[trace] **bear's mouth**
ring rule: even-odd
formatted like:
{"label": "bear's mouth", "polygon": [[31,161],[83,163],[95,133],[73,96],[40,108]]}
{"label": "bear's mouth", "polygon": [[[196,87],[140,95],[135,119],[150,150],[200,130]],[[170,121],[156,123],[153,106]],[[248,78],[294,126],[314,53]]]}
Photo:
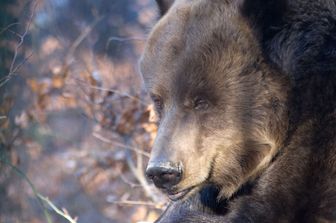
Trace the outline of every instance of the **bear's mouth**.
{"label": "bear's mouth", "polygon": [[176,201],[180,200],[185,197],[188,193],[192,191],[193,188],[194,190],[194,187],[190,187],[190,188],[185,189],[181,191],[175,192],[173,192],[167,191],[167,195],[170,200],[172,201]]}

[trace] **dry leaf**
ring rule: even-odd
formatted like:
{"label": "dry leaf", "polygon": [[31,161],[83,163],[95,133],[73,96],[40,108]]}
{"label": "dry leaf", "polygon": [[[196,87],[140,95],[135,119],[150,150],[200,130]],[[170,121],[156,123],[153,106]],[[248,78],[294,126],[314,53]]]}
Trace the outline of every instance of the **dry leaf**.
{"label": "dry leaf", "polygon": [[54,76],[52,79],[52,87],[58,89],[63,87],[65,83],[65,79],[61,76],[57,75],[58,76]]}

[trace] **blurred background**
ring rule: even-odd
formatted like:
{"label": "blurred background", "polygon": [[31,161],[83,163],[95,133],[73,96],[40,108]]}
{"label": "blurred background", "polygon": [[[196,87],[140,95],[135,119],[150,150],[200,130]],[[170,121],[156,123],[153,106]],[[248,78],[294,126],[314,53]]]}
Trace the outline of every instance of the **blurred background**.
{"label": "blurred background", "polygon": [[0,0],[0,223],[76,222],[81,223],[153,222],[161,212],[166,203],[166,198],[157,191],[145,178],[144,173],[150,150],[157,129],[149,100],[143,88],[137,65],[148,32],[158,17],[154,0]]}

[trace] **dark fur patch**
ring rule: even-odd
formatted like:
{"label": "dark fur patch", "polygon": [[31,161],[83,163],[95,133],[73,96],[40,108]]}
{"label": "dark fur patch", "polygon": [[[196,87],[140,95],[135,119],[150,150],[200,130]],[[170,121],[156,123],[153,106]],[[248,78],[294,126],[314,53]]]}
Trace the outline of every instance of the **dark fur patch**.
{"label": "dark fur patch", "polygon": [[156,0],[157,3],[160,11],[160,15],[163,16],[169,9],[174,2],[174,0]]}

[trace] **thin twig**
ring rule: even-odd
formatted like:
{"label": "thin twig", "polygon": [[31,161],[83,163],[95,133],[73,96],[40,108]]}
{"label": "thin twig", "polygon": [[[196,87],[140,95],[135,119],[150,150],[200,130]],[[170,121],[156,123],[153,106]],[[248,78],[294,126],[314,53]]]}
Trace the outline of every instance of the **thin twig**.
{"label": "thin twig", "polygon": [[1,80],[0,81],[0,87],[7,83],[18,70],[29,58],[32,55],[30,55],[23,60],[19,65],[15,66],[15,65],[19,51],[23,44],[26,36],[27,35],[33,20],[38,4],[38,2],[37,0],[34,4],[32,12],[29,18],[28,22],[26,26],[23,34],[17,34],[19,38],[19,42],[17,46],[15,48],[13,57],[10,66],[8,75],[6,75],[5,79]]}
{"label": "thin twig", "polygon": [[15,35],[20,38],[21,38],[21,34],[20,34],[17,32],[13,30],[9,29],[7,31]]}
{"label": "thin twig", "polygon": [[162,209],[162,205],[157,204],[153,202],[138,201],[134,201],[126,200],[124,201],[108,201],[111,203],[121,205],[139,205],[150,206],[158,209]]}
{"label": "thin twig", "polygon": [[109,37],[109,39],[108,39],[106,44],[105,49],[108,49],[110,45],[111,42],[114,41],[122,42],[131,41],[144,41],[147,39],[144,37],[121,37],[111,36],[113,37]]}
{"label": "thin twig", "polygon": [[36,9],[38,5],[37,1],[34,5],[33,10],[30,17],[28,21],[28,23],[23,34],[20,37],[20,41],[15,50],[12,62],[10,68],[10,74],[13,71],[16,58],[17,57],[19,48],[21,47],[28,32],[32,23],[33,18],[35,14]]}
{"label": "thin twig", "polygon": [[135,165],[134,161],[133,161],[131,153],[127,152],[132,150],[127,150],[126,153],[126,159],[128,166],[133,174],[139,182],[143,189],[147,197],[151,199],[154,203],[159,204],[157,203],[162,203],[162,199],[159,197],[154,193],[153,193],[155,189],[154,190],[153,186],[149,185],[144,174],[144,171],[142,167],[142,157],[137,154],[137,165]]}
{"label": "thin twig", "polygon": [[[142,156],[150,157],[150,154],[144,152],[131,146],[126,145],[118,142],[114,142],[102,136],[95,132],[93,134],[94,138],[95,137],[106,143],[117,145],[126,149],[126,158],[127,164],[130,169],[132,173],[136,178],[145,192],[146,196],[150,198],[154,203],[158,204],[163,203],[161,198],[157,196],[154,192],[154,190],[153,186],[149,185],[144,174],[143,166],[142,165],[143,161],[142,160]],[[137,155],[137,163],[136,166],[132,158],[132,154],[128,152],[131,151],[135,151]]]}
{"label": "thin twig", "polygon": [[117,146],[122,148],[129,149],[144,156],[148,158],[150,157],[150,154],[137,148],[131,147],[119,142],[113,141],[103,136],[96,132],[93,132],[92,135],[96,138],[105,143]]}
{"label": "thin twig", "polygon": [[24,178],[31,188],[33,192],[35,197],[36,197],[43,209],[43,211],[48,223],[53,223],[47,211],[47,210],[42,201],[46,202],[57,214],[63,217],[69,221],[71,223],[77,223],[77,217],[73,219],[68,213],[67,211],[61,211],[47,198],[38,193],[34,185],[28,177],[18,168],[12,164],[6,161],[7,160],[0,159],[0,162],[2,162],[13,170],[19,175],[23,178]]}
{"label": "thin twig", "polygon": [[110,89],[96,86],[89,84],[84,81],[79,79],[75,79],[78,83],[87,87],[91,89],[113,93],[130,98],[131,99],[137,101],[143,105],[147,106],[149,104],[139,98],[131,95],[127,93],[119,91],[119,90],[114,89]]}
{"label": "thin twig", "polygon": [[69,215],[67,211],[65,210],[62,211],[53,204],[48,198],[43,196],[40,194],[38,194],[38,197],[45,202],[59,215],[66,219],[71,223],[77,223],[77,217],[73,218]]}
{"label": "thin twig", "polygon": [[61,74],[65,77],[67,73],[68,69],[72,62],[72,57],[73,59],[76,50],[79,46],[86,38],[92,31],[94,28],[103,17],[104,16],[99,16],[101,17],[96,18],[89,26],[84,29],[72,44],[69,49],[65,57],[63,68],[61,72]]}
{"label": "thin twig", "polygon": [[1,28],[0,35],[10,29],[12,26],[18,25],[21,23],[12,23],[10,24],[4,28],[2,30]]}
{"label": "thin twig", "polygon": [[32,52],[27,56],[14,68],[13,73],[14,73],[18,72],[16,71],[19,70],[22,65],[26,63],[33,54]]}
{"label": "thin twig", "polygon": [[121,178],[123,182],[129,185],[129,186],[133,188],[140,187],[142,186],[140,184],[136,184],[132,182],[128,179],[127,180],[126,176],[123,175],[125,174],[121,174]]}
{"label": "thin twig", "polygon": [[110,41],[119,41],[121,42],[135,40],[140,41],[144,41],[147,39],[144,37],[111,37],[107,40]]}
{"label": "thin twig", "polygon": [[7,116],[0,116],[0,120],[5,119],[7,119]]}
{"label": "thin twig", "polygon": [[37,191],[34,185],[26,175],[25,173],[24,173],[18,168],[9,162],[5,160],[1,159],[0,158],[0,162],[1,162],[8,166],[20,176],[24,179],[25,179],[27,183],[28,183],[32,190],[34,195],[37,199],[43,210],[44,215],[48,223],[52,223],[52,221],[47,211],[47,210],[44,205],[39,198],[40,194]]}
{"label": "thin twig", "polygon": [[10,72],[10,75],[8,75],[5,77],[1,79],[0,80],[0,87],[1,87],[7,83],[16,72],[17,71],[19,70],[21,66],[25,64],[33,54],[32,52],[31,54],[30,54],[26,57],[16,66],[12,72]]}

